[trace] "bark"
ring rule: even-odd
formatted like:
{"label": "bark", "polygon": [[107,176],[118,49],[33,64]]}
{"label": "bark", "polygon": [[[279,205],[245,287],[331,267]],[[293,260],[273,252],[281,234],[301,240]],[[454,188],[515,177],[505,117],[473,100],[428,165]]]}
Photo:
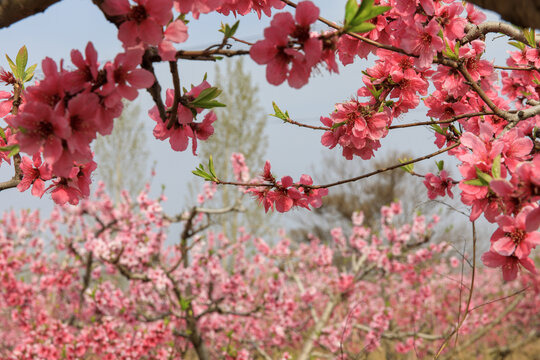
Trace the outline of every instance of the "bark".
{"label": "bark", "polygon": [[0,28],[4,28],[23,19],[44,11],[50,6],[60,1],[61,0],[0,0]]}
{"label": "bark", "polygon": [[530,27],[538,29],[540,28],[540,0],[466,0],[477,5],[485,9],[494,11],[500,14],[503,19],[515,25],[528,28]]}

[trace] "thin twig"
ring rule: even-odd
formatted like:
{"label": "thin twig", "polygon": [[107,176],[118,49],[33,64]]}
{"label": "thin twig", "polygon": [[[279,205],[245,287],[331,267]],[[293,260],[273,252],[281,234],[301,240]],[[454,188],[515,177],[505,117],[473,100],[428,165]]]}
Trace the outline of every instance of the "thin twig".
{"label": "thin twig", "polygon": [[456,334],[456,345],[457,343],[457,335],[462,325],[466,319],[469,313],[469,309],[471,301],[474,288],[475,275],[476,265],[476,239],[477,241],[476,234],[475,223],[473,220],[472,224],[473,238],[473,254],[472,259],[473,265],[472,270],[470,290],[466,305],[465,312],[461,320],[458,320],[458,324],[454,330],[448,335],[443,343],[439,348],[434,359],[438,359],[444,349],[454,334]]}
{"label": "thin twig", "polygon": [[170,71],[172,75],[174,88],[174,98],[173,103],[169,117],[167,125],[167,129],[171,129],[177,121],[178,108],[181,96],[180,80],[179,77],[177,63],[176,61],[170,61],[169,63]]}

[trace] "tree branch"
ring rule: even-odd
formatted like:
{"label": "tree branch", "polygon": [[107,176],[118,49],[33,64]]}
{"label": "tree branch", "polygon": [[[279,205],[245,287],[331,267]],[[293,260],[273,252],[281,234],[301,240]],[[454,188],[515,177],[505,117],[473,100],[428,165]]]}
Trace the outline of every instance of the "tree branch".
{"label": "tree branch", "polygon": [[0,28],[5,28],[17,22],[26,18],[45,11],[50,6],[60,1],[61,0],[2,0],[0,3]]}
{"label": "tree branch", "polygon": [[494,11],[500,14],[503,19],[521,27],[527,27],[540,28],[540,3],[536,0],[515,0],[511,1],[501,0],[466,0],[483,8]]}

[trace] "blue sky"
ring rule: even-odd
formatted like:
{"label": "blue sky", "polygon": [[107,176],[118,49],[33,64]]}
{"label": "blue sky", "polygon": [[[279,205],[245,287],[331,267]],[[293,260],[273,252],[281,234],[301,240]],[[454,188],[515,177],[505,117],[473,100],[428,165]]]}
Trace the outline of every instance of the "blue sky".
{"label": "blue sky", "polygon": [[[65,59],[66,67],[70,66],[69,56],[71,49],[83,50],[88,41],[92,41],[102,63],[113,58],[122,49],[115,27],[106,21],[98,9],[88,0],[64,0],[48,9],[45,13],[36,15],[0,31],[1,52],[14,57],[21,46],[26,45],[29,52],[29,64],[38,63],[47,56],[57,61]],[[283,110],[287,110],[293,119],[303,122],[317,124],[321,115],[326,116],[332,111],[334,104],[354,96],[358,88],[362,86],[361,72],[373,62],[359,61],[353,65],[340,69],[339,76],[322,73],[313,75],[308,85],[299,90],[293,89],[284,84],[278,87],[267,84],[265,80],[265,67],[246,60],[246,67],[259,87],[261,104],[267,114],[272,113],[272,101],[276,102]],[[293,127],[269,116],[267,127],[270,146],[267,152],[267,159],[271,161],[274,172],[279,176],[290,175],[296,179],[303,173],[310,173],[318,164],[323,153],[331,151],[320,145],[321,132]],[[175,213],[190,204],[182,204],[187,190],[187,182],[193,178],[191,171],[202,159],[193,157],[190,150],[179,154],[171,150],[168,143],[154,139],[150,131],[153,122],[147,117],[149,131],[148,135],[152,161],[157,160],[157,176],[154,182],[155,192],[160,190],[159,184],[165,184],[170,201],[166,208]],[[189,22],[189,40],[177,48],[184,49],[201,49],[220,41],[219,27],[221,22],[235,23],[235,17],[225,18],[217,14],[201,15],[200,20]],[[414,155],[421,155],[434,150],[432,134],[427,130],[417,128],[413,130],[401,130],[382,140],[382,149],[407,151]],[[48,211],[52,206],[52,202],[46,194],[42,200],[34,199],[28,192],[20,194],[16,189],[0,192],[0,211],[11,208],[38,207]],[[198,84],[207,71],[209,80],[213,79],[214,64],[207,62],[179,61],[179,67],[182,84]],[[252,41],[262,38],[263,29],[268,25],[268,18],[260,20],[254,15],[240,17],[240,26],[237,37]],[[337,22],[342,19],[345,0],[321,0],[313,2],[321,8],[321,16]],[[157,67],[157,74],[163,88],[172,87],[167,65]],[[394,123],[425,120],[425,109],[416,109]],[[488,53],[487,58],[498,59],[497,63],[503,64],[506,47],[498,45],[488,44],[488,48],[497,48],[496,52]],[[142,90],[138,99],[144,114],[152,107],[151,98]],[[4,167],[0,171],[2,181],[11,177],[13,171]],[[351,161],[339,160],[346,166],[354,166],[360,159]],[[7,67],[3,55],[0,59],[0,66]]]}

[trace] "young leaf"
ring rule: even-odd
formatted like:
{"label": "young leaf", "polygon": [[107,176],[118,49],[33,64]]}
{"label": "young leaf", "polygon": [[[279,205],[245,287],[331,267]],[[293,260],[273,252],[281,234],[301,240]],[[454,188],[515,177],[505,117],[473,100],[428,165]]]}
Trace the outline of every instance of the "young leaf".
{"label": "young leaf", "polygon": [[19,78],[17,71],[17,67],[7,54],[6,53],[6,58],[14,76],[17,78]]}
{"label": "young leaf", "polygon": [[439,172],[443,170],[444,166],[444,160],[443,160],[436,162],[436,165],[439,171]]}
{"label": "young leaf", "polygon": [[341,122],[333,124],[331,128],[332,130],[340,127],[346,124],[348,122]]}
{"label": "young leaf", "polygon": [[26,46],[22,46],[24,47],[21,47],[17,55],[16,59],[16,63],[17,71],[19,75],[19,79],[22,79],[24,76],[27,63],[28,59],[28,54]]}
{"label": "young leaf", "polygon": [[474,179],[470,180],[464,181],[465,184],[476,186],[486,186],[482,180],[478,179]]}
{"label": "young leaf", "polygon": [[356,14],[358,9],[358,4],[356,0],[348,0],[346,4],[345,11],[345,19],[344,24],[347,26],[352,21]]}
{"label": "young leaf", "polygon": [[528,29],[523,29],[523,32],[525,37],[527,41],[529,46],[533,48],[536,48],[536,44],[535,33],[534,29],[530,28]]}
{"label": "young leaf", "polygon": [[[414,164],[408,164],[400,167],[400,168],[406,172],[411,173],[413,172],[414,168]],[[404,163],[409,161],[413,159],[410,158],[402,158],[404,159],[399,159],[399,161],[400,163]]]}
{"label": "young leaf", "polygon": [[3,128],[0,127],[0,135],[1,137],[4,141],[5,142],[7,141],[5,133],[3,129]]}
{"label": "young leaf", "polygon": [[19,145],[17,144],[12,144],[14,145],[9,145],[1,147],[0,146],[0,150],[1,152],[5,152],[9,151],[8,157],[11,157],[19,153]]}
{"label": "young leaf", "polygon": [[209,157],[209,170],[211,175],[215,178],[217,178],[214,167],[213,158],[211,154]]}
{"label": "young leaf", "polygon": [[489,185],[490,181],[491,183],[492,178],[491,176],[483,172],[477,168],[476,169],[476,173],[478,177],[478,179],[480,179],[484,185],[485,186]]}
{"label": "young leaf", "polygon": [[25,71],[24,75],[23,82],[28,82],[33,78],[35,69],[36,69],[37,64],[33,64]]}
{"label": "young leaf", "polygon": [[275,112],[275,114],[269,114],[282,120],[288,120],[289,118],[287,111],[284,113],[281,111],[275,102],[272,102],[273,108]]}
{"label": "young leaf", "polygon": [[376,27],[375,25],[371,23],[364,22],[350,28],[349,31],[353,33],[363,33],[368,32],[372,30]]}
{"label": "young leaf", "polygon": [[526,45],[520,42],[514,41],[509,41],[509,44],[519,49],[519,50],[523,50],[524,49]]}

